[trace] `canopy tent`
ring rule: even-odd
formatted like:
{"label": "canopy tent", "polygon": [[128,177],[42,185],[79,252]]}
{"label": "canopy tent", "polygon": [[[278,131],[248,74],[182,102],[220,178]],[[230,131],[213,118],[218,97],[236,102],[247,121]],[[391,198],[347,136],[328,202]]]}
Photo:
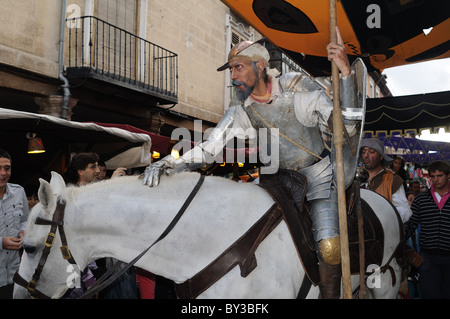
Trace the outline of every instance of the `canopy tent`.
{"label": "canopy tent", "polygon": [[[440,0],[415,1],[409,0],[342,0],[337,2],[337,21],[351,61],[359,57],[363,59],[369,71],[376,70],[381,71],[386,68],[440,58],[450,57],[450,0]],[[267,38],[292,59],[314,76],[328,76],[332,71],[327,57],[326,46],[330,42],[329,25],[329,0],[221,0],[229,7]],[[424,31],[433,28],[426,36]]]}
{"label": "canopy tent", "polygon": [[450,153],[441,154],[439,153],[426,153],[424,154],[405,154],[400,155],[405,161],[409,163],[420,164],[421,166],[425,166],[435,161],[441,160],[440,161],[450,162]]}
{"label": "canopy tent", "polygon": [[413,95],[397,97],[374,98],[366,100],[366,115],[364,128],[365,132],[373,136],[407,135],[406,133],[411,132],[415,135],[419,134],[422,129],[430,129],[431,133],[441,128],[449,129],[450,125],[450,91]]}
{"label": "canopy tent", "polygon": [[[171,145],[171,139],[168,137],[155,134],[132,126],[127,124],[94,123],[103,127],[116,128],[122,129],[132,133],[145,134],[151,137],[151,153],[155,151],[166,156],[169,152],[169,148]],[[136,148],[130,149],[123,152],[113,157],[106,161],[107,167],[112,169],[119,167],[138,167],[144,165],[136,165],[132,166],[132,163],[139,163],[139,157],[141,153],[139,151],[139,146]],[[149,161],[146,161],[145,165],[149,165],[146,163]],[[135,160],[130,160],[135,157]]]}
{"label": "canopy tent", "polygon": [[[163,154],[167,154],[170,142],[170,138],[157,135],[126,125],[95,123],[83,123],[65,120],[47,115],[24,112],[0,108],[0,128],[1,136],[0,147],[8,151],[12,157],[13,167],[11,182],[21,184],[36,184],[39,178],[49,179],[50,170],[54,170],[63,173],[68,164],[71,153],[86,152],[95,152],[99,154],[100,158],[106,162],[108,169],[114,169],[121,166],[129,168],[147,166],[151,161],[151,151],[156,150]],[[41,154],[27,154],[28,141],[26,133],[36,133],[38,137],[42,138],[46,152]]]}

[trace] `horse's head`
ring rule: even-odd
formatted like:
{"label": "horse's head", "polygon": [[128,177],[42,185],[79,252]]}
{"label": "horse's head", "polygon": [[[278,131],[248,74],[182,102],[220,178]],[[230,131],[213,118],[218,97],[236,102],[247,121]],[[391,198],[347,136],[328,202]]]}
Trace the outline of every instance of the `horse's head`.
{"label": "horse's head", "polygon": [[[26,298],[30,295],[38,297],[60,298],[71,286],[76,265],[70,265],[63,257],[60,253],[64,250],[58,248],[61,246],[60,231],[59,227],[63,224],[63,220],[58,220],[61,213],[54,213],[62,210],[62,216],[64,212],[64,208],[61,204],[61,198],[65,191],[66,187],[63,178],[58,174],[52,171],[52,177],[50,183],[40,178],[40,186],[38,194],[40,203],[35,206],[30,213],[23,243],[24,250],[20,267],[18,272],[15,277],[15,281],[14,298]],[[73,267],[69,270],[68,265]]]}

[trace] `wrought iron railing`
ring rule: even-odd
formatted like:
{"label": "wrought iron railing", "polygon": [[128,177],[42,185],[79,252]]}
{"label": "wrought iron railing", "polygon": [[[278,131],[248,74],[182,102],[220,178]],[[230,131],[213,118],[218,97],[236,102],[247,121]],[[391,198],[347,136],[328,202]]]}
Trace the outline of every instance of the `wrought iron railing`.
{"label": "wrought iron railing", "polygon": [[178,95],[178,55],[157,45],[93,16],[84,16],[67,20],[68,29],[68,63],[65,68],[69,76],[89,76],[106,79],[116,83],[134,87],[175,103]]}

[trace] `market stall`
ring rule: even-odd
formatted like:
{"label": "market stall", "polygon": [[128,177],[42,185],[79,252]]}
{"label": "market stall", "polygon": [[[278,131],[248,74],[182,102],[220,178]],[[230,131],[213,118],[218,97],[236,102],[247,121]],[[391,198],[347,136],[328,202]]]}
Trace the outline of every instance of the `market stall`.
{"label": "market stall", "polygon": [[[69,162],[71,153],[86,152],[97,152],[101,159],[106,162],[108,169],[114,169],[121,166],[129,168],[146,166],[151,162],[152,151],[156,150],[162,154],[167,154],[169,150],[170,138],[154,134],[128,125],[97,123],[83,123],[65,120],[47,115],[24,112],[0,108],[0,130],[1,136],[0,147],[6,149],[12,157],[13,167],[11,182],[25,185],[38,183],[39,178],[49,179],[52,170],[63,174]],[[29,142],[33,137],[41,139],[45,152],[36,154],[28,154]]]}

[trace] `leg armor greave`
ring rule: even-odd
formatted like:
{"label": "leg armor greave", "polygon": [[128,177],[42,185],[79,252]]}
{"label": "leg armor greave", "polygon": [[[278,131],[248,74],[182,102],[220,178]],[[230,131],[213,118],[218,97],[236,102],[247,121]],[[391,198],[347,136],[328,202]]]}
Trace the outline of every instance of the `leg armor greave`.
{"label": "leg armor greave", "polygon": [[315,241],[317,246],[317,250],[319,254],[319,258],[325,262],[332,265],[336,265],[340,263],[340,247],[339,228],[338,213],[337,192],[334,186],[332,186],[329,198],[323,199],[318,199],[311,201],[311,209],[313,228]]}

